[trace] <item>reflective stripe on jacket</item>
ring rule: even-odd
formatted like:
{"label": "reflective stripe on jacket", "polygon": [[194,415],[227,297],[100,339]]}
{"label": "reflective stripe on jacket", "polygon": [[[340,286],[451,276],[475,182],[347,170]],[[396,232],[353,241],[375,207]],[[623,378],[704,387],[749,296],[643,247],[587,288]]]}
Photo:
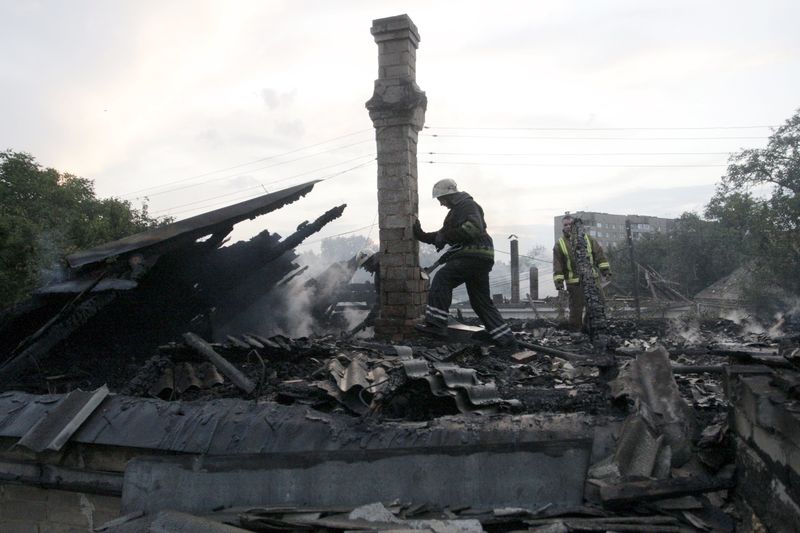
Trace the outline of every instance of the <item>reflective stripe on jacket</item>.
{"label": "reflective stripe on jacket", "polygon": [[[562,236],[557,242],[553,251],[553,278],[555,282],[564,281],[568,284],[576,284],[580,282],[579,276],[572,267],[572,259],[569,247],[566,239]],[[597,269],[604,270],[610,270],[610,264],[606,259],[602,248],[595,240],[588,235],[584,235],[586,241],[588,258],[593,267],[594,274],[597,275]]]}

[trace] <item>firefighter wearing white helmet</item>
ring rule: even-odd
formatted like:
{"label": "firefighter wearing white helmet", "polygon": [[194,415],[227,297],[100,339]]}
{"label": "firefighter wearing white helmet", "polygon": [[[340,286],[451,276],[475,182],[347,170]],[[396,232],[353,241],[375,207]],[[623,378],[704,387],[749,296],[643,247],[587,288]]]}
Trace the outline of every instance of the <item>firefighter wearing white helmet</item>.
{"label": "firefighter wearing white helmet", "polygon": [[457,185],[455,181],[451,179],[443,179],[434,184],[433,188],[432,197],[434,199],[440,198],[440,197],[458,192]]}
{"label": "firefighter wearing white helmet", "polygon": [[439,337],[447,337],[447,324],[453,289],[462,284],[466,286],[471,306],[485,326],[486,332],[495,344],[506,347],[516,346],[516,341],[509,327],[492,301],[490,295],[489,272],[493,269],[494,259],[493,241],[488,233],[483,210],[469,194],[459,191],[456,182],[451,179],[442,179],[433,186],[432,196],[449,210],[441,229],[435,232],[425,232],[417,219],[413,228],[415,238],[422,242],[435,245],[438,251],[449,245],[449,250],[441,257],[446,259],[442,268],[436,273],[429,290],[424,323],[417,325],[417,329],[427,334]]}

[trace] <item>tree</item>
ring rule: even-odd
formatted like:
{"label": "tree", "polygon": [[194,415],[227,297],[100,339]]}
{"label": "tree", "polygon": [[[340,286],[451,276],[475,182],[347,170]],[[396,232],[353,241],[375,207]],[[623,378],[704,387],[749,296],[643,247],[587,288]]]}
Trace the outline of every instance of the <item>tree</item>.
{"label": "tree", "polygon": [[146,205],[137,210],[127,201],[115,198],[100,199],[96,198],[92,181],[53,169],[41,167],[30,154],[8,150],[0,153],[0,307],[6,307],[25,297],[36,286],[51,279],[59,269],[57,265],[61,257],[73,251],[125,236],[171,221],[166,218],[152,218],[148,214]]}
{"label": "tree", "polygon": [[[741,249],[730,244],[734,241],[735,231],[717,222],[704,220],[694,213],[687,212],[682,215],[668,232],[645,234],[634,242],[636,261],[640,264],[654,269],[666,279],[675,283],[674,288],[686,296],[690,297],[719,279],[729,274],[743,262],[744,256]],[[633,276],[630,265],[629,252],[626,244],[607,251],[615,274],[615,281],[627,291],[631,291]]]}
{"label": "tree", "polygon": [[800,110],[772,134],[765,148],[744,150],[732,157],[726,173],[706,209],[706,217],[732,229],[734,233],[731,245],[741,248],[764,282],[777,285],[794,296],[800,294],[800,280],[796,274],[800,263],[800,175]]}
{"label": "tree", "polygon": [[[635,242],[637,261],[653,268],[669,280],[676,281],[689,297],[741,266],[747,266],[755,276],[743,289],[743,296],[762,311],[774,311],[774,304],[781,305],[776,296],[776,286],[789,295],[800,295],[800,278],[796,275],[800,262],[800,198],[800,110],[771,135],[765,148],[744,150],[732,156],[729,165],[705,211],[705,220],[692,213],[684,213],[669,233],[647,235]],[[629,290],[632,277],[627,256],[628,249],[624,246],[610,251],[610,258],[618,275],[616,281]]]}

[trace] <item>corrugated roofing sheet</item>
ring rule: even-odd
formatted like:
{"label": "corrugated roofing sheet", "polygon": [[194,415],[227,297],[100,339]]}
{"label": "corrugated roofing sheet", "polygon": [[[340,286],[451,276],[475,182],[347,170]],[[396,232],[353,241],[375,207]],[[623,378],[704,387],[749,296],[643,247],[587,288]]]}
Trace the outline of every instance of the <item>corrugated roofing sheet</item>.
{"label": "corrugated roofing sheet", "polygon": [[104,386],[92,392],[76,390],[66,395],[44,416],[21,438],[17,445],[25,447],[36,452],[47,450],[58,451],[91,415],[109,393],[108,387]]}

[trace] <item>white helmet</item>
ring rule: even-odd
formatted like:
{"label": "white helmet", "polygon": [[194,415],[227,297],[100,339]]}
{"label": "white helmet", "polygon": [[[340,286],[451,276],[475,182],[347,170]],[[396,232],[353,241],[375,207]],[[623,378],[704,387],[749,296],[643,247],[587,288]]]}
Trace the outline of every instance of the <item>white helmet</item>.
{"label": "white helmet", "polygon": [[434,184],[432,194],[433,200],[443,196],[452,194],[458,192],[457,186],[456,182],[452,179],[443,179]]}

